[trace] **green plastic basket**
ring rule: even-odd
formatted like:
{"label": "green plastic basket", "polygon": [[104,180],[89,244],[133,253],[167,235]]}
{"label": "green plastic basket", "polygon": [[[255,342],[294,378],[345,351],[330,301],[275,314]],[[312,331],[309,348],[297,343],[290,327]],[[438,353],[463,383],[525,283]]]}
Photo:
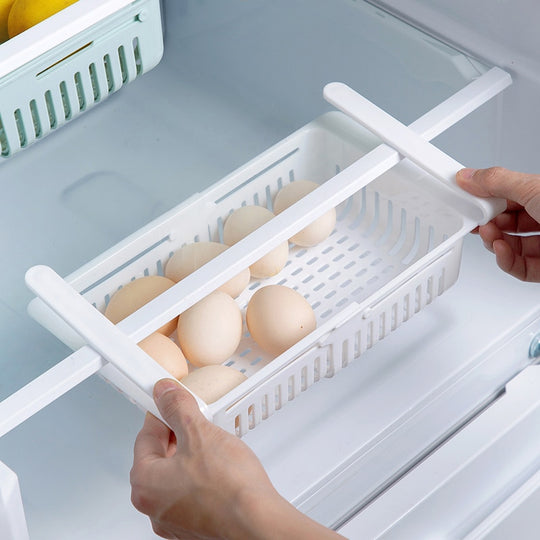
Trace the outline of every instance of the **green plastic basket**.
{"label": "green plastic basket", "polygon": [[29,146],[83,113],[158,64],[163,54],[163,38],[159,0],[79,0],[79,1],[25,32],[0,45],[0,161]]}

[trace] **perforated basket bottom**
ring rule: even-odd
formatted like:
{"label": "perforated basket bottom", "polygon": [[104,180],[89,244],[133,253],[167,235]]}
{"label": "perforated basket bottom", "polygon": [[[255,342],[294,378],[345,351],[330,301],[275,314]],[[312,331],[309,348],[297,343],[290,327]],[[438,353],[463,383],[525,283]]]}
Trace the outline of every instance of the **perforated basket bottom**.
{"label": "perforated basket bottom", "polygon": [[[329,320],[353,302],[359,303],[372,295],[447,238],[446,227],[442,230],[434,224],[440,222],[441,212],[448,212],[434,201],[421,197],[417,192],[403,191],[398,200],[386,198],[375,182],[371,187],[365,188],[338,207],[336,227],[328,239],[315,247],[305,248],[291,245],[288,260],[284,269],[276,276],[263,280],[253,280],[237,300],[244,314],[250,297],[257,289],[266,285],[277,284],[288,286],[302,294],[310,303],[316,315],[318,326]],[[250,336],[244,322],[243,336],[236,353],[225,364],[235,368],[249,376],[262,368],[274,358],[260,349]],[[429,282],[425,303],[429,303],[444,290],[445,285],[441,278],[441,283]],[[405,321],[409,314],[399,317]]]}

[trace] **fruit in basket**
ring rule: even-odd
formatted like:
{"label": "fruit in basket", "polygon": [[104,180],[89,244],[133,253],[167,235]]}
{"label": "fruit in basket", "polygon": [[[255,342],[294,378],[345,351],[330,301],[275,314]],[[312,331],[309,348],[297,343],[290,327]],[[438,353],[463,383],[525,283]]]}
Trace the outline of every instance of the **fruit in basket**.
{"label": "fruit in basket", "polygon": [[[117,291],[111,298],[105,309],[105,316],[115,324],[116,324],[127,317],[171,287],[176,284],[171,280],[162,276],[145,276],[132,281]],[[177,318],[172,319],[157,331],[165,335],[169,335],[174,332],[177,322]]]}
{"label": "fruit in basket", "polygon": [[221,291],[215,291],[179,315],[177,327],[177,338],[181,349],[190,363],[197,367],[214,364],[220,364],[233,355],[239,344],[242,333],[242,316],[238,304],[227,294]]}
{"label": "fruit in basket", "polygon": [[[318,244],[326,239],[332,232],[335,226],[336,220],[336,209],[331,209],[292,237],[290,239],[291,242],[302,247],[311,247]],[[279,214],[312,191],[319,187],[317,183],[305,180],[298,180],[285,185],[277,194],[273,203],[273,209],[276,215]]]}
{"label": "fruit in basket", "polygon": [[8,17],[12,6],[15,0],[0,0],[0,44],[8,39],[9,39],[8,30]]}
{"label": "fruit in basket", "polygon": [[196,369],[180,381],[201,399],[208,404],[215,402],[248,378],[239,371],[231,367],[223,365],[209,365]]}
{"label": "fruit in basket", "polygon": [[[232,212],[226,220],[223,231],[223,238],[226,245],[234,245],[248,235],[273,218],[274,214],[266,208],[261,206],[252,205],[248,206],[244,206]],[[288,258],[288,242],[284,242],[278,246],[250,266],[250,271],[252,276],[258,278],[267,278],[278,274],[284,267]]]}
{"label": "fruit in basket", "polygon": [[77,1],[78,0],[15,0],[9,13],[8,24],[8,33],[10,38],[19,34],[31,27],[46,19]]}
{"label": "fruit in basket", "polygon": [[[228,247],[227,245],[215,242],[194,242],[196,243],[186,244],[174,253],[167,263],[165,269],[165,276],[176,282],[180,281],[215,257],[224,252]],[[218,288],[220,290],[235,298],[246,288],[250,280],[250,272],[248,267]]]}
{"label": "fruit in basket", "polygon": [[137,344],[142,349],[174,377],[180,379],[188,374],[188,368],[186,360],[180,348],[168,337],[157,332],[150,335]]}
{"label": "fruit in basket", "polygon": [[259,289],[253,294],[247,306],[246,315],[247,326],[253,340],[265,351],[276,356],[282,353],[314,330],[317,325],[315,314],[309,302],[298,292],[288,287],[281,285],[269,285]]}

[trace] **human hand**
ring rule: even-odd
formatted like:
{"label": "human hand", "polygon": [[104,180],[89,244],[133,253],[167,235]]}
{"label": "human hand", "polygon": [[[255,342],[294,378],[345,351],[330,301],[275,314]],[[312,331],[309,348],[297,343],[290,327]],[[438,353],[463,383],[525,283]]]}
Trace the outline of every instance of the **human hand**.
{"label": "human hand", "polygon": [[457,173],[456,178],[458,185],[470,193],[480,197],[498,197],[507,199],[507,209],[485,225],[477,228],[486,248],[495,253],[497,264],[504,271],[521,280],[531,282],[540,282],[540,176],[511,171],[500,167],[494,167],[487,169],[463,169]]}
{"label": "human hand", "polygon": [[132,502],[136,509],[149,516],[155,533],[165,538],[181,539],[248,538],[257,539],[296,538],[333,538],[339,536],[303,515],[277,493],[258,459],[245,443],[208,421],[202,414],[190,393],[173,380],[165,379],[157,382],[154,389],[154,400],[164,420],[172,427],[173,431],[151,414],[146,415],[144,425],[135,442],[133,467],[131,471]]}

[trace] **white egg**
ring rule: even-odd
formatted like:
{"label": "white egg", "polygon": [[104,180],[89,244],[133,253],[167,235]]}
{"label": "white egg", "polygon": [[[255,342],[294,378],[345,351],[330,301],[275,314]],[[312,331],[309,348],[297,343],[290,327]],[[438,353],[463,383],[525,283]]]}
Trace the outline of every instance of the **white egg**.
{"label": "white egg", "polygon": [[[181,280],[226,250],[229,246],[215,242],[194,242],[196,243],[186,244],[174,253],[167,263],[165,269],[165,276],[176,282]],[[225,283],[217,289],[222,291],[235,298],[246,288],[250,280],[250,273],[249,268],[247,268]]]}
{"label": "white egg", "polygon": [[239,344],[242,333],[242,317],[240,309],[236,302],[227,294],[221,291],[215,291],[178,316],[177,335],[178,342],[182,351],[191,364],[198,366],[222,363],[234,354]]}
{"label": "white egg", "polygon": [[234,368],[222,365],[208,365],[195,370],[181,380],[184,385],[205,402],[209,404],[216,401],[248,378],[245,375]]}
{"label": "white egg", "polygon": [[186,360],[179,347],[168,337],[156,332],[150,335],[137,344],[142,349],[174,377],[180,379],[188,374],[188,368]]}
{"label": "white egg", "polygon": [[[225,222],[223,233],[224,242],[229,245],[233,245],[264,224],[272,219],[274,215],[269,209],[260,206],[253,205],[242,207],[232,212]],[[288,258],[288,243],[284,242],[278,246],[250,266],[250,271],[252,276],[258,278],[265,278],[273,276],[279,273],[284,267]]]}
{"label": "white egg", "polygon": [[[290,238],[291,242],[302,247],[311,247],[318,244],[326,239],[332,232],[336,223],[336,212],[334,208],[327,212],[318,218],[309,225]],[[285,185],[277,194],[273,203],[273,208],[276,215],[279,214],[312,191],[319,187],[317,183],[305,180],[298,180]]]}
{"label": "white egg", "polygon": [[[174,281],[162,276],[146,276],[134,280],[121,288],[113,295],[105,309],[105,316],[115,324],[127,317],[171,287],[175,285]],[[157,331],[165,335],[173,334],[177,321],[176,317],[164,325]]]}
{"label": "white egg", "polygon": [[314,330],[317,326],[316,317],[310,304],[300,293],[288,287],[281,285],[271,285],[259,288],[251,298],[248,304],[246,312],[246,323],[252,338],[264,351],[276,356],[282,353]]}

